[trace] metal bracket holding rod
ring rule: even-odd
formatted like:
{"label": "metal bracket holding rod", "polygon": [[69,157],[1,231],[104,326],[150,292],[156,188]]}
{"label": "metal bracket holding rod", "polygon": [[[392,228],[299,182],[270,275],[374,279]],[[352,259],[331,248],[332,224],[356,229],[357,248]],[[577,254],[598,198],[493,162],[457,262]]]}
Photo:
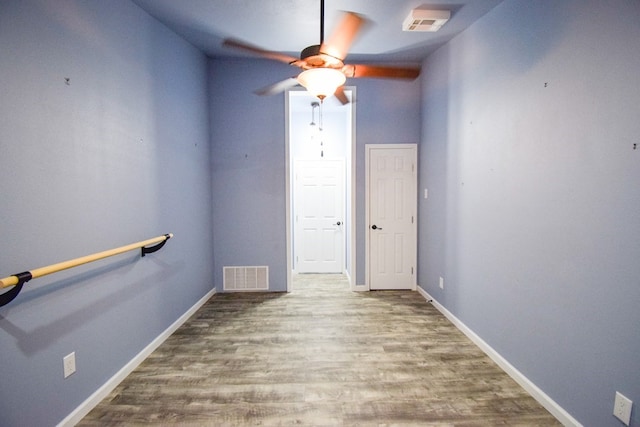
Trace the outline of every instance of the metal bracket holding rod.
{"label": "metal bracket holding rod", "polygon": [[149,247],[144,247],[146,246],[141,247],[141,257],[143,257],[147,254],[153,253],[161,249],[172,236],[171,234],[164,234],[165,240],[162,241],[156,245]]}
{"label": "metal bracket holding rod", "polygon": [[132,244],[109,250],[67,261],[9,276],[0,280],[0,289],[14,286],[12,289],[0,295],[0,307],[7,304],[17,297],[25,283],[32,279],[88,263],[136,249],[141,248],[141,256],[158,251],[164,246],[167,240],[174,236],[172,234],[165,234],[165,235]]}
{"label": "metal bracket holding rod", "polygon": [[5,305],[12,301],[12,300],[16,298],[22,289],[23,285],[28,281],[32,279],[32,274],[29,272],[19,273],[13,276],[18,278],[18,280],[13,289],[0,295],[0,307]]}

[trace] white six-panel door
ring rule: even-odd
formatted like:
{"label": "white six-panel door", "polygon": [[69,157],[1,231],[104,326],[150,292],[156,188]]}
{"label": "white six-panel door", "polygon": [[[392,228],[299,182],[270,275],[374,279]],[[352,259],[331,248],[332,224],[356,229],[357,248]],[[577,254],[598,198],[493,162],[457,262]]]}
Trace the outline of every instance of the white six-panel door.
{"label": "white six-panel door", "polygon": [[296,159],[294,167],[294,219],[295,223],[294,232],[294,246],[295,268],[298,273],[342,273],[344,269],[344,186],[345,167],[344,160],[306,160]]}
{"label": "white six-panel door", "polygon": [[417,228],[416,224],[417,204],[417,146],[413,144],[400,144],[396,145],[366,145],[367,177],[367,217],[368,221],[367,238],[367,278],[370,290],[397,289],[415,289],[415,270],[417,251]]}

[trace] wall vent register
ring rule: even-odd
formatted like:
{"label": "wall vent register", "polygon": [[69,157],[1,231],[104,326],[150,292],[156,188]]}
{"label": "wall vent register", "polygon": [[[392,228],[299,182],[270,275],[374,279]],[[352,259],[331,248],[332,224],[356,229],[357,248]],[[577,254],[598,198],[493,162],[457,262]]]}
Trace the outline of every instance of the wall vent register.
{"label": "wall vent register", "polygon": [[225,266],[223,269],[223,290],[231,292],[252,291],[267,291],[269,288],[268,280],[269,276],[268,266]]}

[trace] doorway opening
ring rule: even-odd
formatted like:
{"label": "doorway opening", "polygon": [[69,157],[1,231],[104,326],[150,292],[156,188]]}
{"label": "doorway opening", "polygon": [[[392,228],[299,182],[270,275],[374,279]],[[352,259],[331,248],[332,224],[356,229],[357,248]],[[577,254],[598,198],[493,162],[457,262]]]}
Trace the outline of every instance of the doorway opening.
{"label": "doorway opening", "polygon": [[[353,101],[343,105],[334,97],[326,98],[322,104],[302,88],[289,90],[286,94],[286,171],[287,288],[290,292],[293,275],[303,273],[344,274],[353,289],[355,283],[355,130],[355,107]],[[355,88],[347,87],[344,91],[348,99],[353,100],[355,96]]]}

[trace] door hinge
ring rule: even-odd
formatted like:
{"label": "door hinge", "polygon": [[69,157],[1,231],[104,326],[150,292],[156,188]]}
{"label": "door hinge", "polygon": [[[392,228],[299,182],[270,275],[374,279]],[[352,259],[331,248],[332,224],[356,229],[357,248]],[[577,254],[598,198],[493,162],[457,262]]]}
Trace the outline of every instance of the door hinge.
{"label": "door hinge", "polygon": [[413,225],[414,221],[414,216],[411,216],[411,222]]}
{"label": "door hinge", "polygon": [[414,267],[411,267],[411,275],[414,275]]}

